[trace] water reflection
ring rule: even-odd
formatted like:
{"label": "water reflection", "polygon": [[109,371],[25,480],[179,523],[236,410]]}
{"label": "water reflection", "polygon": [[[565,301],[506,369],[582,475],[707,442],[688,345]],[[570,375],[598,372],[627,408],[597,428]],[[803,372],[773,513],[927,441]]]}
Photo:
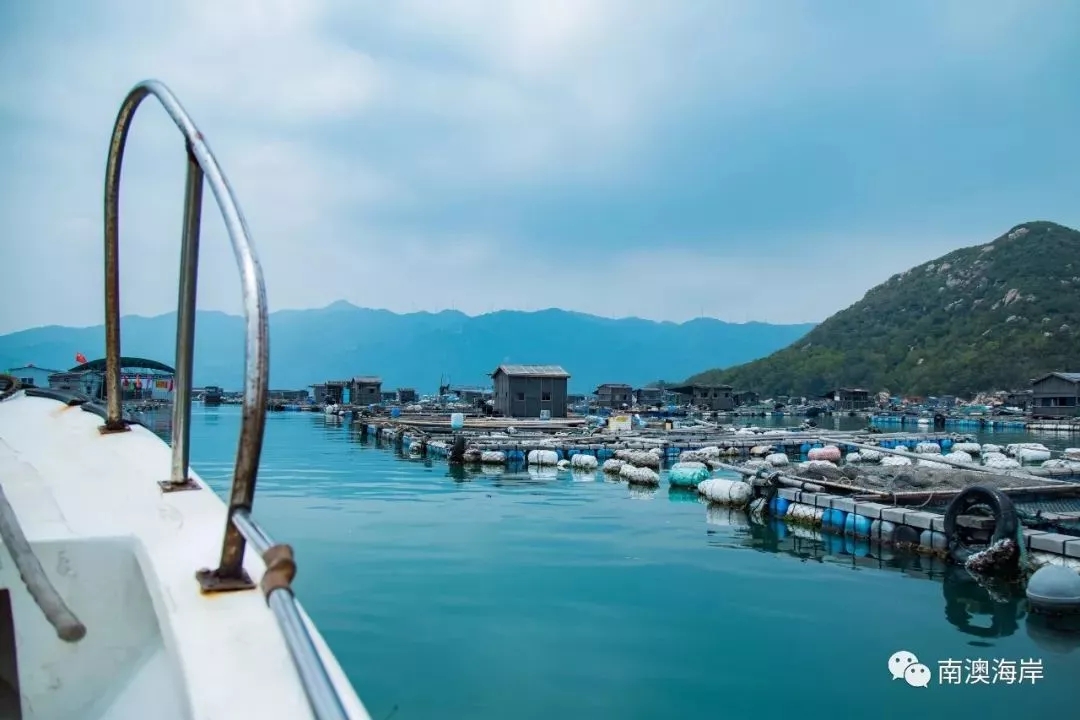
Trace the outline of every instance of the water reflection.
{"label": "water reflection", "polygon": [[667,496],[669,501],[675,503],[699,503],[703,502],[701,495],[695,489],[691,489],[674,487],[669,487]]}
{"label": "water reflection", "polygon": [[1080,648],[1080,616],[1050,617],[1032,613],[1027,615],[1026,626],[1027,636],[1041,649],[1051,654],[1060,655],[1067,655]]}
{"label": "water reflection", "polygon": [[981,638],[998,638],[1011,636],[1018,630],[1020,620],[1026,615],[1026,600],[1022,589],[1014,584],[995,585],[981,582],[962,567],[948,565],[942,579],[942,589],[945,602],[945,616],[948,622],[965,634]]}
{"label": "water reflection", "polygon": [[654,486],[640,485],[641,484],[628,484],[629,498],[636,500],[650,500],[654,499],[658,491],[658,487]]}
{"label": "water reflection", "polygon": [[[747,548],[762,552],[781,553],[799,558],[802,562],[812,561],[847,566],[853,569],[877,569],[941,583],[945,618],[952,626],[972,638],[970,645],[989,646],[990,640],[1013,636],[1024,623],[1027,635],[1040,647],[1056,654],[1069,654],[1080,648],[1080,616],[1050,617],[1030,613],[1024,591],[1020,584],[989,581],[975,577],[962,567],[951,565],[938,558],[891,550],[877,544],[785,523],[774,518],[759,523],[742,511],[711,503],[705,509],[708,545],[726,548]],[[669,498],[674,502],[689,501],[681,495],[669,490]]]}

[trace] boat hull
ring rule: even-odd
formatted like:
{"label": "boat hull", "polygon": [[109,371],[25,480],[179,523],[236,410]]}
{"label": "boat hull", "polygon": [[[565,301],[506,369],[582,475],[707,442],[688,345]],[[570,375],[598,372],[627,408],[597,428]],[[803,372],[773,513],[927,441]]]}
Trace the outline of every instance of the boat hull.
{"label": "boat hull", "polygon": [[[203,595],[194,575],[199,568],[217,566],[226,519],[226,506],[200,477],[192,473],[196,490],[164,493],[157,482],[168,478],[171,449],[147,429],[135,424],[127,432],[101,433],[102,418],[87,407],[19,394],[0,402],[0,483],[52,585],[87,629],[85,637],[74,643],[62,641],[29,594],[6,547],[0,551],[0,684],[20,696],[23,718],[91,717],[121,720],[189,718],[309,718],[313,715],[279,627],[259,590]],[[350,718],[369,717],[330,650],[305,614],[301,614]],[[265,569],[260,557],[249,548],[243,565],[257,584]],[[13,625],[14,642],[4,646],[3,620]],[[11,609],[5,619],[5,598]]]}

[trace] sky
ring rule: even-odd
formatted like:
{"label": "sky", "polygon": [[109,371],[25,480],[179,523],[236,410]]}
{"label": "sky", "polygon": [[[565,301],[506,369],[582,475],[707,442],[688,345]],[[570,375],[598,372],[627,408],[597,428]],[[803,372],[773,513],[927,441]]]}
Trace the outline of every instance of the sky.
{"label": "sky", "polygon": [[[158,78],[174,91],[205,135],[240,200],[264,270],[270,309],[322,307],[338,300],[397,311],[567,308],[596,314],[682,321],[705,315],[731,321],[801,322],[822,320],[896,273],[959,247],[985,243],[1025,220],[1051,220],[1080,228],[1080,42],[1080,4],[1069,0],[907,0],[903,3],[796,0],[395,0],[174,0],[0,3],[0,210],[6,273],[0,285],[0,334],[43,324],[93,325],[103,320],[102,214],[105,156],[115,114],[126,92],[140,79]],[[128,143],[121,194],[121,294],[124,314],[158,315],[176,308],[184,164],[182,137],[161,109],[148,100],[139,111]],[[198,306],[239,313],[241,289],[224,226],[207,192]]]}

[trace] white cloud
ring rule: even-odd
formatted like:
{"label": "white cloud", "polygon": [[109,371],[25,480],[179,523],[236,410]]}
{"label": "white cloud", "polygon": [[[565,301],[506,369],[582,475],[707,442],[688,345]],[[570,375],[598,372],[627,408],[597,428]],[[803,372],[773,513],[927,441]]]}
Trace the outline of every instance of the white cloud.
{"label": "white cloud", "polygon": [[[819,318],[837,305],[843,292],[822,284],[819,301],[779,307],[750,273],[729,274],[729,249],[702,256],[677,245],[661,254],[631,249],[607,262],[599,279],[586,262],[551,259],[520,228],[478,220],[446,228],[402,221],[454,196],[499,200],[506,188],[556,186],[594,187],[632,184],[636,158],[671,131],[664,123],[708,101],[730,119],[782,111],[786,104],[875,85],[907,68],[918,78],[941,57],[912,51],[913,37],[866,35],[861,28],[835,28],[814,13],[815,3],[790,2],[782,15],[758,2],[569,0],[400,0],[195,0],[167,3],[106,0],[83,12],[56,0],[34,4],[40,21],[20,28],[0,48],[0,120],[14,119],[16,128],[0,142],[0,156],[10,171],[0,181],[0,204],[9,236],[48,264],[49,282],[22,274],[0,285],[0,332],[43,323],[91,324],[101,321],[101,190],[107,137],[122,95],[135,80],[155,76],[170,85],[203,129],[240,198],[264,263],[272,308],[321,305],[343,297],[354,302],[403,310],[456,306],[465,310],[562,305],[588,311],[676,318],[707,312],[789,320]],[[149,314],[174,307],[183,181],[182,145],[162,112],[146,108],[135,123],[125,167],[121,227],[124,310]],[[995,57],[1010,15],[963,11],[949,2],[927,27],[944,44],[962,41],[967,59]],[[234,311],[240,306],[232,256],[207,193],[200,305]],[[902,255],[882,253],[881,280],[908,263]],[[746,297],[747,312],[722,299],[725,286]],[[641,278],[641,289],[622,290],[611,278]],[[582,255],[597,252],[582,237]]]}

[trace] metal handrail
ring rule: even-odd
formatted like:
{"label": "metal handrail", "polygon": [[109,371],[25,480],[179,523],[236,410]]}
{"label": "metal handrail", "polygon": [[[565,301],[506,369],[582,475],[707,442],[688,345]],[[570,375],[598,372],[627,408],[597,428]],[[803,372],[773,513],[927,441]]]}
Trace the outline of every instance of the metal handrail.
{"label": "metal handrail", "polygon": [[[125,144],[135,112],[146,96],[154,95],[185,137],[187,161],[178,308],[170,480],[162,483],[163,489],[195,489],[189,477],[190,418],[198,258],[203,181],[208,183],[222,214],[241,277],[245,322],[245,374],[240,435],[219,567],[196,573],[204,593],[254,588],[242,565],[247,540],[268,561],[263,583],[267,601],[275,615],[313,711],[317,718],[347,718],[341,699],[304,625],[290,583],[295,570],[289,546],[273,545],[251,517],[265,423],[269,367],[267,302],[261,269],[244,219],[231,187],[199,129],[170,90],[157,80],[147,80],[136,85],[127,95],[117,115],[109,147],[105,187],[105,306],[107,411],[103,434],[128,430],[123,416],[120,377],[119,237],[119,189]],[[280,561],[271,568],[271,558]]]}

